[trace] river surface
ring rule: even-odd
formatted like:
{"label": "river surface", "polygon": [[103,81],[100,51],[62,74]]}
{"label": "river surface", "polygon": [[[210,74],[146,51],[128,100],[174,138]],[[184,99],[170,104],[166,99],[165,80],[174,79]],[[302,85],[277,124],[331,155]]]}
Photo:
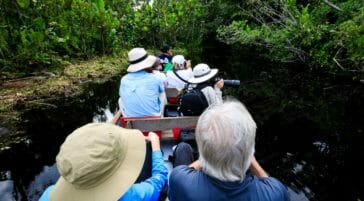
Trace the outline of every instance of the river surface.
{"label": "river surface", "polygon": [[[363,189],[356,189],[364,184],[352,177],[353,175],[342,171],[351,170],[358,170],[354,164],[356,157],[363,157],[363,152],[358,145],[363,136],[353,139],[359,141],[339,141],[342,146],[338,146],[332,141],[321,138],[314,124],[304,119],[285,123],[282,117],[278,116],[268,120],[258,130],[257,137],[256,156],[266,171],[283,182],[288,188],[293,201],[322,200],[351,200],[359,201]],[[73,99],[63,99],[53,103],[57,108],[42,108],[25,110],[22,116],[24,121],[18,125],[27,131],[27,139],[23,143],[14,145],[11,149],[0,156],[0,201],[30,201],[37,200],[47,186],[55,183],[59,176],[55,163],[55,157],[65,137],[75,129],[87,123],[109,121],[116,109],[119,79],[115,79],[103,84],[91,84],[84,94]],[[342,184],[351,185],[343,189],[342,194],[337,191],[342,188]],[[337,132],[338,140],[342,133]],[[342,152],[346,153],[343,158]]]}

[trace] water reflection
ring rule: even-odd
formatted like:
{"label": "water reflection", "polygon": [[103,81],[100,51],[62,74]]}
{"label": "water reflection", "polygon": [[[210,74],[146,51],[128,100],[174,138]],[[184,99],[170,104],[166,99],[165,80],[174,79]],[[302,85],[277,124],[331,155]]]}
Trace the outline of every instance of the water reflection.
{"label": "water reflection", "polygon": [[[38,140],[25,140],[27,148],[22,148],[12,151],[17,153],[18,157],[12,162],[8,161],[8,164],[12,170],[5,170],[1,172],[0,191],[0,201],[11,201],[15,200],[20,201],[37,201],[45,189],[56,182],[60,176],[55,163],[55,158],[56,152],[51,152],[43,151],[37,152],[33,151],[39,146],[42,146],[42,150],[46,150],[48,146],[38,144]],[[113,114],[110,109],[109,103],[104,107],[99,107],[96,111],[92,118],[94,122],[109,122],[112,120]],[[48,162],[40,160],[48,153],[50,153],[52,159],[50,161],[51,165],[43,165]],[[29,169],[39,169],[34,167],[40,165],[40,172],[33,175],[27,175],[28,178],[24,175],[29,174]],[[33,161],[23,167],[22,167],[17,160]],[[56,143],[54,140],[44,139],[42,140],[47,140],[46,144],[59,144],[64,141]],[[34,157],[28,157],[21,152],[26,150],[23,149],[28,149],[27,152]],[[17,166],[15,169],[11,166]],[[7,158],[11,158],[9,155]],[[19,156],[23,156],[20,159]]]}
{"label": "water reflection", "polygon": [[[60,147],[67,135],[77,128],[87,123],[94,121],[109,121],[111,115],[111,111],[115,110],[117,102],[119,78],[117,77],[103,83],[91,83],[84,89],[85,93],[73,98],[61,97],[50,104],[57,105],[57,107],[47,108],[46,106],[37,108],[29,108],[25,105],[16,105],[16,109],[22,112],[21,116],[22,122],[19,123],[19,127],[26,132],[21,142],[11,144],[11,146],[0,154],[0,201],[29,201],[38,200],[40,196],[47,186],[56,182],[59,176],[55,163],[55,157],[58,152]],[[5,134],[4,129],[0,129],[0,135]]]}
{"label": "water reflection", "polygon": [[93,122],[111,122],[114,116],[114,113],[116,113],[116,112],[112,113],[110,109],[110,105],[108,104],[104,107],[102,107],[98,108],[97,114],[93,117]]}
{"label": "water reflection", "polygon": [[0,200],[4,200],[5,201],[9,200],[13,200],[13,190],[14,182],[10,179],[10,175],[11,175],[10,171],[6,171],[3,176],[7,179],[4,181],[0,181]]}
{"label": "water reflection", "polygon": [[[283,116],[273,116],[269,119],[264,121],[264,125],[260,126],[257,135],[257,158],[262,161],[262,166],[273,176],[283,181],[288,187],[292,201],[303,201],[312,200],[316,201],[331,200],[359,200],[358,192],[362,192],[362,176],[357,174],[362,168],[360,161],[364,155],[362,147],[364,136],[361,131],[354,135],[342,135],[336,134],[328,137],[316,132],[320,130],[311,122],[300,119],[289,122]],[[26,120],[19,125],[27,131],[27,138],[20,144],[14,145],[0,156],[0,201],[28,201],[37,200],[45,188],[49,185],[55,183],[59,176],[55,164],[55,157],[66,136],[75,129],[89,122],[110,122],[117,107],[118,80],[111,82],[101,86],[94,86],[83,96],[79,97],[74,100],[62,99],[55,103],[58,108],[41,108],[25,111],[21,118]],[[333,196],[329,192],[341,192],[344,191],[341,196],[335,199],[338,193]],[[4,129],[0,129],[0,135],[5,134]],[[338,199],[345,197],[348,199]]]}

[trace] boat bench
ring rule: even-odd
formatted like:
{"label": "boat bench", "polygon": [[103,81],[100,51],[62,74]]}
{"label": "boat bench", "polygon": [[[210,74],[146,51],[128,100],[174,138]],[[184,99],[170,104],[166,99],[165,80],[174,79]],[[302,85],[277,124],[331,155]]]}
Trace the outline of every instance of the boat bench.
{"label": "boat bench", "polygon": [[143,132],[153,131],[158,130],[163,130],[161,131],[170,130],[176,128],[182,128],[195,127],[197,123],[198,117],[199,116],[185,116],[181,117],[174,117],[152,118],[147,118],[139,119],[141,118],[135,119],[129,118],[124,120],[125,122],[125,127],[128,128],[134,129],[138,129]]}
{"label": "boat bench", "polygon": [[[127,118],[123,119],[123,127],[133,129],[138,129],[143,132],[156,131],[163,131],[162,134],[162,138],[166,137],[166,135],[165,134],[169,132],[171,135],[171,130],[175,130],[177,128],[188,128],[195,127],[197,123],[199,117],[197,116],[182,116],[184,117],[178,116],[180,117],[167,117],[157,118],[153,117],[141,118],[140,117],[136,118]],[[121,114],[119,111],[114,117],[112,121],[114,125],[115,124],[118,124],[120,120],[120,116]],[[176,138],[176,133],[173,133],[173,137]]]}

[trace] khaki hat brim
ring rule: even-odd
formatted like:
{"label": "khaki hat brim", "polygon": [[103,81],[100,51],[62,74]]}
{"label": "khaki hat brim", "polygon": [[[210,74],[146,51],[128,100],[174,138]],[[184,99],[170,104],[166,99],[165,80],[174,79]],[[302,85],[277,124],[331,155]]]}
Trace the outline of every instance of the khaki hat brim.
{"label": "khaki hat brim", "polygon": [[189,79],[188,82],[191,83],[195,84],[202,83],[206,81],[211,79],[213,77],[218,73],[218,69],[211,69],[210,73],[204,76],[196,78],[194,77]]}
{"label": "khaki hat brim", "polygon": [[148,68],[152,67],[156,61],[157,58],[156,57],[152,55],[148,55],[148,57],[142,61],[138,63],[129,65],[129,68],[128,66],[127,72],[135,72]]}
{"label": "khaki hat brim", "polygon": [[98,186],[88,189],[77,189],[71,184],[66,181],[61,175],[50,195],[50,201],[55,201],[116,201],[133,185],[140,173],[144,163],[146,152],[146,146],[145,139],[142,133],[138,130],[125,129],[120,127],[116,127],[115,131],[125,136],[126,142],[128,146],[124,160],[114,174]]}

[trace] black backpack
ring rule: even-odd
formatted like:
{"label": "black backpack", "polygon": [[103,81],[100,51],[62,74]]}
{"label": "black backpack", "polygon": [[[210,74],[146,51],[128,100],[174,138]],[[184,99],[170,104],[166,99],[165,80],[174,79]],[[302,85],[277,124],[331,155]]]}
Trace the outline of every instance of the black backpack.
{"label": "black backpack", "polygon": [[184,116],[198,116],[208,107],[208,103],[206,98],[204,94],[200,91],[209,85],[202,85],[198,85],[194,88],[190,88],[187,86],[185,90],[179,97],[179,105],[178,112],[182,114]]}

